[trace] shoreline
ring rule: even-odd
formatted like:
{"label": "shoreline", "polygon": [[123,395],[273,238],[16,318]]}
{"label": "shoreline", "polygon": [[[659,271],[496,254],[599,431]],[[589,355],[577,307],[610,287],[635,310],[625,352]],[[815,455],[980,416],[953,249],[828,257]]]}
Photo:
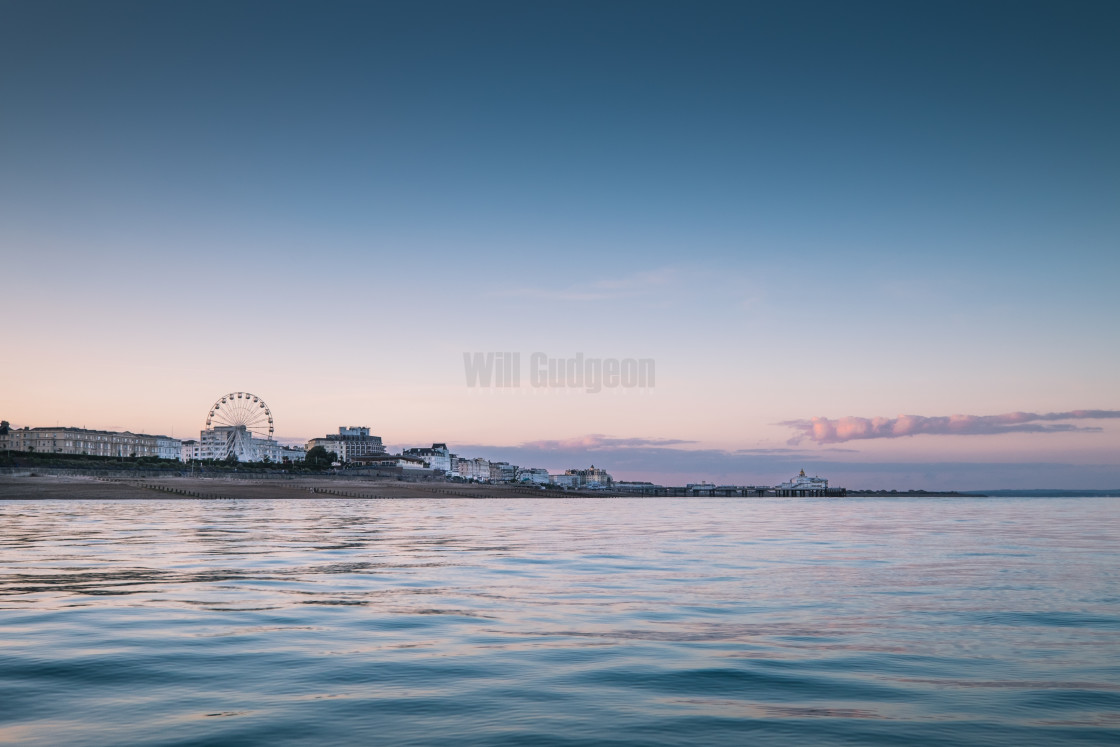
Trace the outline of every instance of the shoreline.
{"label": "shoreline", "polygon": [[382,499],[388,500],[426,498],[542,498],[585,497],[583,494],[528,489],[520,486],[459,484],[430,482],[416,483],[385,479],[354,480],[312,476],[289,480],[265,480],[229,477],[110,477],[34,474],[25,475],[0,475],[0,500],[99,500],[110,499],[133,500],[236,500],[247,499],[270,500],[303,500],[329,498]]}
{"label": "shoreline", "polygon": [[[54,475],[28,470],[26,474],[0,474],[0,500],[206,500],[273,499],[296,500],[343,498],[378,500],[466,498],[471,499],[655,498],[684,496],[653,496],[613,491],[568,491],[546,490],[520,485],[464,483],[428,480],[404,481],[389,477],[315,476],[311,475],[276,479],[220,475],[208,476],[148,476]],[[939,497],[984,498],[983,494],[948,491],[848,491],[847,497]],[[755,496],[739,496],[744,500],[759,498]],[[805,500],[790,496],[788,500]]]}

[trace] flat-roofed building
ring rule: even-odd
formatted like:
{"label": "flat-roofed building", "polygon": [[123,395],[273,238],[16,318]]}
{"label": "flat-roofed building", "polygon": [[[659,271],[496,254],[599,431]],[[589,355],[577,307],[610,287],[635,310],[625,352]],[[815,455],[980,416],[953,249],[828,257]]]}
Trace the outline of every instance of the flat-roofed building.
{"label": "flat-roofed building", "polygon": [[428,468],[423,459],[404,455],[377,454],[355,457],[352,461],[363,466],[397,468],[405,470],[424,470]]}
{"label": "flat-roofed building", "polygon": [[306,449],[301,446],[281,446],[279,456],[281,461],[288,461],[293,462],[304,461],[306,454]]}
{"label": "flat-roofed building", "polygon": [[546,469],[540,468],[521,468],[517,470],[517,482],[546,485],[550,483],[550,476]]}
{"label": "flat-roofed building", "polygon": [[579,479],[576,475],[566,473],[564,474],[560,474],[550,475],[550,483],[562,488],[577,488],[580,486]]}
{"label": "flat-roofed building", "polygon": [[193,439],[189,439],[181,442],[180,454],[181,453],[180,459],[185,462],[193,461],[202,459],[201,452],[201,445],[200,441]]}
{"label": "flat-roofed building", "polygon": [[478,458],[470,459],[460,458],[458,462],[458,474],[465,479],[482,482],[490,480],[490,465],[489,461],[483,458]]}
{"label": "flat-roofed building", "polygon": [[593,465],[587,469],[572,469],[566,470],[565,474],[576,477],[578,487],[593,485],[607,487],[613,483],[613,478],[603,469],[597,468]]}
{"label": "flat-roofed building", "polygon": [[615,491],[626,493],[649,494],[655,494],[660,491],[664,490],[662,486],[650,482],[642,481],[625,481],[621,482],[615,482],[612,487]]}
{"label": "flat-roofed building", "polygon": [[339,434],[331,434],[324,437],[311,439],[307,444],[307,451],[319,445],[329,452],[334,452],[342,463],[352,461],[358,457],[383,455],[386,451],[380,436],[371,436],[368,427],[352,427],[339,427]]}
{"label": "flat-roofed building", "polygon": [[494,482],[514,482],[516,478],[518,467],[507,462],[489,462],[489,479]]}

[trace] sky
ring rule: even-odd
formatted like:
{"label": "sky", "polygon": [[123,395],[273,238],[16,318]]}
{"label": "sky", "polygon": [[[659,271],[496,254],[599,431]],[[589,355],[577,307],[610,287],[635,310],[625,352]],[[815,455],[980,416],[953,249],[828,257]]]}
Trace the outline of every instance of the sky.
{"label": "sky", "polygon": [[[367,425],[392,448],[447,442],[454,452],[558,470],[593,463],[626,480],[774,484],[803,468],[847,487],[885,489],[1120,488],[1120,293],[1120,44],[1120,6],[1112,2],[193,2],[0,2],[0,280],[7,320],[1,329],[0,417],[18,426],[70,425],[196,437],[213,402],[228,392],[249,391],[268,401],[280,440],[296,442],[350,425]],[[652,386],[583,389],[529,384],[533,357],[654,361]],[[468,386],[463,353],[517,352],[522,376],[519,387]]]}

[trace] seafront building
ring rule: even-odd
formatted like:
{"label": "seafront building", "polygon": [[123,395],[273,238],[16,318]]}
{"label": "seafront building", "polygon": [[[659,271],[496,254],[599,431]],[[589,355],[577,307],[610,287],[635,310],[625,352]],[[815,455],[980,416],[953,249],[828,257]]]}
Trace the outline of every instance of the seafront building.
{"label": "seafront building", "polygon": [[72,427],[25,427],[20,429],[10,429],[6,434],[0,434],[0,450],[56,454],[108,456],[115,457],[155,457],[167,459],[180,459],[181,441],[168,436],[97,430]]}
{"label": "seafront building", "polygon": [[355,456],[351,461],[355,464],[367,467],[397,468],[404,470],[424,470],[428,469],[426,462],[420,458],[406,455],[374,454]]}
{"label": "seafront building", "polygon": [[490,480],[490,465],[489,461],[483,458],[466,459],[460,458],[458,462],[458,473],[461,478],[473,481],[484,482]]}
{"label": "seafront building", "polygon": [[516,478],[518,482],[545,485],[550,484],[550,476],[546,469],[540,468],[522,468],[517,471]]}
{"label": "seafront building", "polygon": [[259,437],[243,426],[219,426],[201,431],[197,451],[197,459],[222,460],[233,457],[242,462],[256,462],[261,461],[282,462],[285,454],[299,454],[298,459],[302,459],[302,452],[291,447],[282,446],[275,439]]}
{"label": "seafront building", "polygon": [[148,457],[184,461],[207,459],[224,459],[233,454],[241,461],[298,461],[303,459],[304,452],[301,448],[283,446],[271,439],[262,439],[235,427],[220,427],[202,431],[198,440],[190,439],[182,440],[167,436],[67,427],[25,427],[0,434],[0,451],[11,451],[52,454],[106,456],[119,458],[130,457]]}
{"label": "seafront building", "polygon": [[228,458],[232,453],[240,461],[250,462],[254,461],[289,462],[303,461],[306,453],[303,447],[282,445],[272,439],[264,439],[241,433],[230,433],[228,428],[203,430],[199,440],[188,439],[181,442],[177,458],[184,462],[196,461],[205,459],[222,460]]}
{"label": "seafront building", "polygon": [[256,436],[244,426],[219,426],[200,431],[200,459],[221,460],[235,458],[239,461],[246,462],[258,461],[262,459],[262,451],[267,453],[268,447],[258,442],[266,440]]}
{"label": "seafront building", "polygon": [[550,483],[558,487],[566,489],[575,489],[580,487],[579,479],[577,475],[566,473],[550,475]]}
{"label": "seafront building", "polygon": [[500,462],[489,462],[489,480],[492,482],[514,482],[516,478],[518,467],[507,462],[502,461]]}
{"label": "seafront building", "polygon": [[202,459],[201,452],[201,445],[198,439],[188,439],[181,442],[180,460],[184,462],[196,461]]}
{"label": "seafront building", "polygon": [[614,490],[624,493],[633,493],[640,494],[651,493],[659,489],[663,489],[661,485],[656,485],[652,482],[638,481],[620,481],[614,483]]}
{"label": "seafront building", "polygon": [[575,478],[575,487],[610,487],[614,482],[612,477],[604,470],[591,465],[589,469],[570,469],[566,470],[565,475]]}
{"label": "seafront building", "polygon": [[[162,459],[179,459],[178,455],[180,450],[180,440],[167,436],[158,435],[154,437],[156,441],[157,456]],[[140,436],[143,438],[150,438],[146,436]]]}
{"label": "seafront building", "polygon": [[280,450],[280,457],[281,461],[289,461],[291,462],[304,461],[306,454],[306,449],[301,446],[287,446],[281,445]]}
{"label": "seafront building", "polygon": [[307,451],[319,445],[329,452],[333,452],[337,455],[339,462],[344,464],[360,457],[385,455],[386,451],[380,436],[370,435],[370,428],[362,426],[351,426],[349,427],[339,427],[339,433],[309,440],[306,447]]}
{"label": "seafront building", "polygon": [[455,457],[454,461],[455,469],[451,474],[470,481],[495,483],[502,482],[515,482],[519,480],[520,467],[504,461],[495,462],[482,458],[470,459]]}
{"label": "seafront building", "polygon": [[452,455],[445,443],[433,443],[432,448],[412,448],[402,451],[403,455],[421,459],[427,463],[429,469],[447,474],[452,472]]}

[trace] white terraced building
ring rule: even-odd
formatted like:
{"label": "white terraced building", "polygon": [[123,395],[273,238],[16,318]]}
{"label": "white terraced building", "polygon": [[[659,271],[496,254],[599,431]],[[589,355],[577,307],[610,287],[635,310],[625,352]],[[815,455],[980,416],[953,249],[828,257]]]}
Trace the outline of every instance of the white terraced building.
{"label": "white terraced building", "polygon": [[199,441],[195,439],[188,439],[181,442],[181,460],[187,462],[201,459],[201,445]]}
{"label": "white terraced building", "polygon": [[26,427],[21,429],[12,429],[6,434],[0,435],[0,450],[77,455],[90,455],[120,457],[156,457],[170,459],[180,459],[181,441],[167,436],[96,430],[71,427]]}
{"label": "white terraced building", "polygon": [[489,462],[489,479],[493,482],[512,482],[516,480],[518,466],[503,461],[501,462]]}
{"label": "white terraced building", "polygon": [[413,448],[407,449],[402,452],[404,455],[421,459],[428,464],[429,469],[435,470],[446,473],[452,472],[452,457],[446,444],[442,443],[434,443],[431,448]]}
{"label": "white terraced building", "polygon": [[548,471],[542,468],[520,468],[517,472],[517,481],[545,485],[550,483],[550,477]]}
{"label": "white terraced building", "polygon": [[[236,453],[239,461],[263,461],[265,457],[274,462],[288,461],[295,462],[304,460],[306,452],[302,446],[284,446],[270,439],[253,438],[248,443],[248,448]],[[183,441],[180,448],[181,460],[185,462],[206,459],[225,459],[225,452],[221,450],[221,439],[215,434],[208,435],[205,430],[200,436],[207,442],[204,448],[203,441],[191,439]]]}
{"label": "white terraced building", "polygon": [[490,465],[489,461],[483,458],[468,459],[460,458],[458,462],[458,473],[463,479],[478,481],[486,481],[490,479]]}

